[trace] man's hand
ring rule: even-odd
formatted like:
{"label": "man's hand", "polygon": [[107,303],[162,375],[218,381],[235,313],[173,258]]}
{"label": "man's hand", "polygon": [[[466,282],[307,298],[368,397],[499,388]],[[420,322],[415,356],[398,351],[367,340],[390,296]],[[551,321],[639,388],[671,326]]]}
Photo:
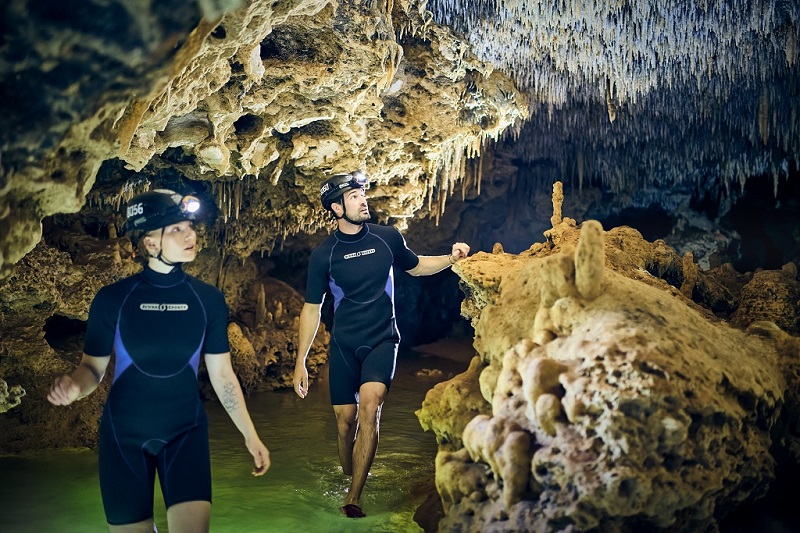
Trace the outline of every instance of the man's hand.
{"label": "man's hand", "polygon": [[297,395],[303,398],[308,394],[308,373],[305,364],[299,363],[295,367],[293,382],[294,389]]}
{"label": "man's hand", "polygon": [[59,406],[65,406],[70,404],[77,400],[81,391],[79,384],[74,381],[70,375],[63,375],[56,378],[50,389],[47,399],[53,404]]}
{"label": "man's hand", "polygon": [[456,242],[452,247],[451,256],[454,262],[467,257],[471,248],[466,243]]}

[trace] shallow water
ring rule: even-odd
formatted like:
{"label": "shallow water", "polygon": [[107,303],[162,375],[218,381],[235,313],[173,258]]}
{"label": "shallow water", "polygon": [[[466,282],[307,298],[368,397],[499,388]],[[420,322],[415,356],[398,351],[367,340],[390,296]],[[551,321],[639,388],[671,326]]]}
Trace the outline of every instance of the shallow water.
{"label": "shallow water", "polygon": [[[342,474],[337,455],[335,421],[328,397],[327,380],[323,377],[312,384],[309,396],[303,400],[290,391],[256,393],[247,399],[248,409],[271,455],[272,467],[263,477],[251,477],[252,461],[241,436],[219,404],[208,404],[213,487],[211,530],[215,532],[293,532],[298,531],[335,532],[422,532],[413,519],[414,511],[424,498],[417,488],[433,475],[436,446],[433,434],[423,432],[414,413],[420,407],[426,393],[434,384],[466,369],[467,363],[405,351],[398,359],[396,377],[383,409],[379,449],[362,497],[362,506],[368,517],[358,520],[346,519],[339,510],[349,486],[349,478]],[[103,514],[97,477],[96,451],[91,450],[65,450],[0,458],[0,529],[13,533],[69,532],[91,533],[108,531]],[[168,531],[161,495],[156,482],[155,517],[160,532]],[[442,368],[443,374],[437,377],[417,377],[416,372],[424,368]]]}

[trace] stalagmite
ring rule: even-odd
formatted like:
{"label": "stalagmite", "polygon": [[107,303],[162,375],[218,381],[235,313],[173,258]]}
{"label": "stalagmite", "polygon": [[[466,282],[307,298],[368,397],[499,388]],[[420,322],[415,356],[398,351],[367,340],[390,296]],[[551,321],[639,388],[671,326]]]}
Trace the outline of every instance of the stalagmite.
{"label": "stalagmite", "polygon": [[552,203],[553,205],[553,214],[551,218],[551,223],[553,228],[562,222],[562,206],[564,198],[563,193],[563,185],[560,181],[556,181],[553,185]]}
{"label": "stalagmite", "polygon": [[580,295],[587,300],[592,300],[599,296],[602,291],[603,275],[605,268],[605,251],[602,225],[597,221],[586,221],[581,226],[581,234],[575,254],[575,284]]}
{"label": "stalagmite", "polygon": [[256,324],[264,324],[267,319],[266,298],[265,286],[259,283],[257,295],[256,310]]}

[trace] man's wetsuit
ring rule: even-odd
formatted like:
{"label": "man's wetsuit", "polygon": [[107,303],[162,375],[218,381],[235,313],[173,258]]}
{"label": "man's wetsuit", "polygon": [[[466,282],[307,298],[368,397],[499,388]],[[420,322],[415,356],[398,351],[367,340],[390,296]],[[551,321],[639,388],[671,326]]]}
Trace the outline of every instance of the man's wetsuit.
{"label": "man's wetsuit", "polygon": [[404,238],[395,228],[365,223],[357,234],[351,235],[336,231],[311,253],[305,302],[313,304],[322,304],[327,287],[334,296],[334,318],[331,338],[330,391],[332,405],[343,405],[357,403],[357,393],[362,384],[368,382],[382,382],[389,388],[394,374],[397,348],[400,338],[395,322],[393,264],[404,270],[411,270],[419,264],[418,256],[407,248]]}
{"label": "man's wetsuit", "polygon": [[166,506],[187,501],[211,501],[211,487],[207,419],[198,393],[197,372],[201,354],[229,353],[227,332],[228,310],[223,294],[216,288],[188,275],[178,267],[168,274],[161,274],[149,269],[101,289],[91,304],[84,350],[88,356],[104,357],[115,353],[115,371],[100,425],[99,471],[102,496],[108,524],[119,525],[143,521],[153,516],[154,472],[158,471]]}

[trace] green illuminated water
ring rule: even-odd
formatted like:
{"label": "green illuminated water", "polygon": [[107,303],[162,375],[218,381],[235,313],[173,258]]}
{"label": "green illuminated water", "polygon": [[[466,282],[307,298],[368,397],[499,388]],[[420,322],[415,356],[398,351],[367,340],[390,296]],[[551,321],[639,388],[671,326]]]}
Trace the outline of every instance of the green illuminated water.
{"label": "green illuminated water", "polygon": [[[433,475],[436,447],[433,435],[422,431],[414,413],[420,406],[426,392],[437,382],[464,370],[467,363],[434,357],[425,357],[412,352],[400,354],[396,377],[383,409],[379,449],[362,497],[362,506],[368,517],[358,520],[346,519],[339,510],[349,486],[349,479],[341,473],[336,450],[336,430],[325,377],[313,383],[309,396],[303,401],[291,391],[257,393],[247,399],[248,407],[263,440],[270,450],[272,466],[264,477],[255,478],[250,475],[252,464],[240,435],[222,408],[216,403],[208,405],[213,486],[211,532],[392,532],[422,532],[413,519],[414,510],[425,498],[417,489]],[[0,457],[0,530],[14,533],[107,532],[98,486],[96,453],[92,449],[45,452],[13,457]],[[162,499],[156,482],[155,517],[160,532],[168,531]],[[436,367],[445,371],[439,378],[417,377],[417,370]]]}

